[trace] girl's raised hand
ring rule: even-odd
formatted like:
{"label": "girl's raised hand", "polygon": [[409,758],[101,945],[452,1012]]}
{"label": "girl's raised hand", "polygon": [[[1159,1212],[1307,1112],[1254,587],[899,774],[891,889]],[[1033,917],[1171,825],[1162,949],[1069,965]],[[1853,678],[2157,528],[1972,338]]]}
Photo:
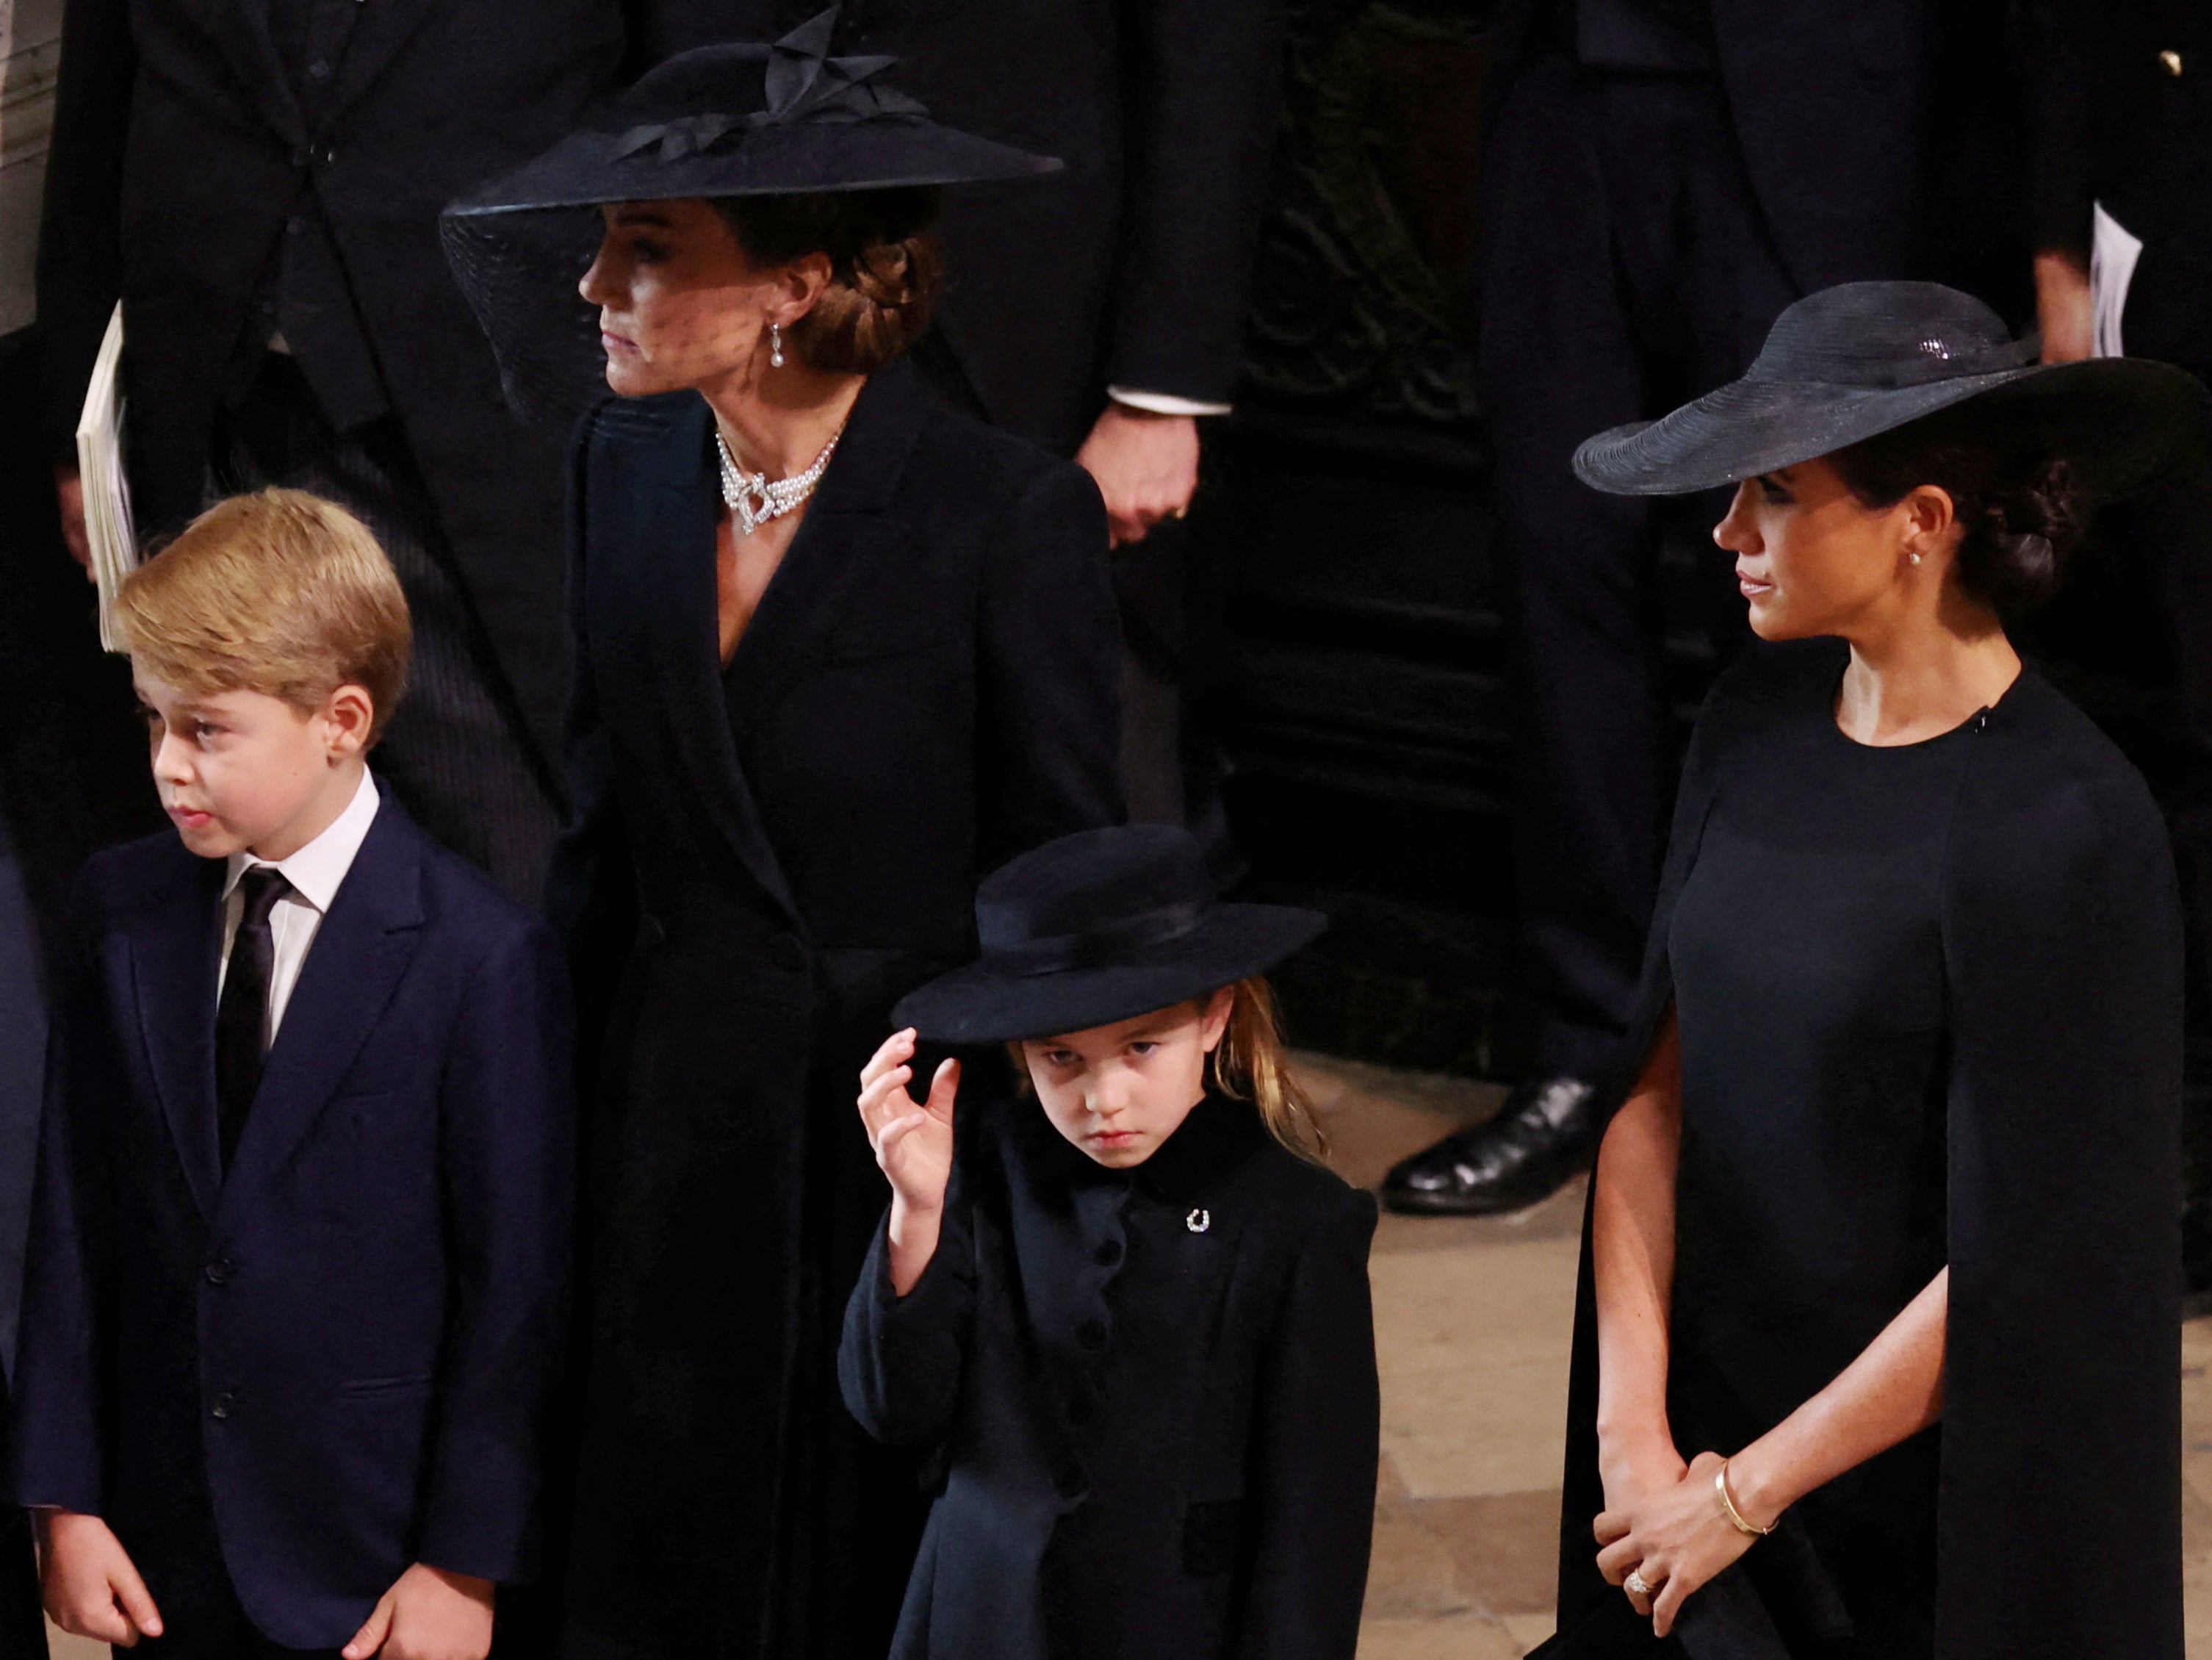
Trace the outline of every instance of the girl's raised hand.
{"label": "girl's raised hand", "polygon": [[959,1061],[949,1058],[936,1070],[926,1103],[916,1104],[908,1092],[918,1034],[909,1027],[886,1040],[863,1070],[858,1106],[879,1165],[892,1186],[896,1207],[914,1217],[934,1217],[941,1212],[952,1164],[954,1108],[960,1073]]}

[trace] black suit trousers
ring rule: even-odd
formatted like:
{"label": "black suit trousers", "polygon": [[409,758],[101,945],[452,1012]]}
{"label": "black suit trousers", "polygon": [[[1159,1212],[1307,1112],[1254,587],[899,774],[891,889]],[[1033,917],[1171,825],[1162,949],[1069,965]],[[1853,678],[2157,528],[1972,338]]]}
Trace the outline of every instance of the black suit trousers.
{"label": "black suit trousers", "polygon": [[[1594,1077],[1610,1063],[1632,1000],[1662,851],[1669,762],[1660,688],[1656,566],[1660,519],[1649,501],[1599,495],[1573,478],[1570,459],[1580,441],[1607,427],[1654,416],[1742,373],[1795,289],[1760,216],[1717,83],[1699,76],[1635,76],[1591,71],[1559,57],[1524,59],[1504,95],[1486,165],[1478,273],[1482,302],[1479,363],[1494,446],[1498,536],[1516,629],[1525,721],[1516,873],[1523,941],[1547,1019],[1539,1059],[1542,1069]],[[1712,576],[1726,581],[1726,555],[1715,555]]]}

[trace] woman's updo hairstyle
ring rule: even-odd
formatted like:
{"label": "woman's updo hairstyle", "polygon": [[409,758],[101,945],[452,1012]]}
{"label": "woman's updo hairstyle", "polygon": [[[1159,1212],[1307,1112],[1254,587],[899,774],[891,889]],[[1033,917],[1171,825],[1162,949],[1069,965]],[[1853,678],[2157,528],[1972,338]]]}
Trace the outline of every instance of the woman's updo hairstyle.
{"label": "woman's updo hairstyle", "polygon": [[1922,418],[1835,453],[1828,458],[1855,496],[1872,509],[1893,506],[1919,485],[1935,485],[1950,495],[1962,533],[1957,553],[1957,577],[1962,589],[2008,619],[2033,610],[2057,593],[2067,562],[2084,536],[2094,505],[2071,461],[2051,452],[2048,438],[2026,409],[1968,403]]}
{"label": "woman's updo hairstyle", "polygon": [[785,337],[809,366],[824,373],[873,374],[912,345],[927,329],[940,281],[942,258],[933,228],[942,192],[930,186],[775,196],[718,198],[714,204],[734,231],[747,256],[759,264],[781,265],[817,252],[826,253],[832,266],[831,283],[809,313]]}

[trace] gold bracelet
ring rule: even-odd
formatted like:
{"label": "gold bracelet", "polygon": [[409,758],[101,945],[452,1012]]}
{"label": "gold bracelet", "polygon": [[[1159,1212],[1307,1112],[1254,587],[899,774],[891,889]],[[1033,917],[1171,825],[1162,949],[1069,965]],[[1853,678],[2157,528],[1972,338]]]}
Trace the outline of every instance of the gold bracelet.
{"label": "gold bracelet", "polygon": [[1779,1520],[1763,1527],[1755,1526],[1744,1518],[1733,1499],[1728,1486],[1728,1461],[1724,1459],[1716,1474],[1715,1489],[1726,1519],[1741,1534],[1754,1537],[1762,1537],[1772,1533]]}

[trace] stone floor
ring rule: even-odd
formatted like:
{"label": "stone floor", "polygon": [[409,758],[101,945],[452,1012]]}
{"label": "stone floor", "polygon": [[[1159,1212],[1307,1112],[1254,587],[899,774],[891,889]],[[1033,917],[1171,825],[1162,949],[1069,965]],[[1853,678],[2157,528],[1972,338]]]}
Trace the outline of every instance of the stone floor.
{"label": "stone floor", "polygon": [[[1550,1633],[1564,1395],[1582,1199],[1580,1183],[1541,1207],[1510,1219],[1420,1219],[1384,1215],[1376,1236],[1372,1266],[1382,1394],[1382,1458],[1373,1560],[1359,1660],[1513,1660]],[[1500,1091],[1489,1086],[1310,1058],[1303,1067],[1340,1171],[1355,1183],[1373,1186],[1396,1159],[1495,1110]],[[2212,1317],[2184,1327],[2185,1528],[2190,1654],[2212,1660]],[[97,1646],[57,1636],[54,1660],[94,1660]]]}

